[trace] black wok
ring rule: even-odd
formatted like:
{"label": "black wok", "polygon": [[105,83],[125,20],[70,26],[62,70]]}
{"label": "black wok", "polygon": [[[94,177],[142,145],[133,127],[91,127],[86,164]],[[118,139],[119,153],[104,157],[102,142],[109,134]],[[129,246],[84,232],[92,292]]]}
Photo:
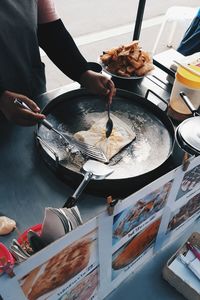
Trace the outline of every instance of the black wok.
{"label": "black wok", "polygon": [[[148,100],[140,96],[130,92],[118,89],[112,103],[111,112],[122,120],[134,129],[136,134],[136,139],[110,160],[109,165],[115,171],[104,180],[100,181],[91,181],[89,185],[90,190],[106,195],[111,194],[118,196],[132,193],[161,175],[167,172],[169,168],[169,162],[172,152],[174,140],[174,128],[166,113]],[[68,92],[54,99],[46,106],[42,112],[47,115],[47,120],[51,122],[55,128],[72,135],[78,131],[89,129],[94,121],[106,115],[106,102],[98,96],[89,93],[83,89],[79,89],[71,92]],[[66,179],[75,185],[82,180],[80,170],[85,160],[84,158],[73,154],[69,155],[65,150],[64,146],[55,134],[47,129],[42,125],[38,125],[37,134],[39,137],[39,148],[44,159],[48,164],[62,179]]]}

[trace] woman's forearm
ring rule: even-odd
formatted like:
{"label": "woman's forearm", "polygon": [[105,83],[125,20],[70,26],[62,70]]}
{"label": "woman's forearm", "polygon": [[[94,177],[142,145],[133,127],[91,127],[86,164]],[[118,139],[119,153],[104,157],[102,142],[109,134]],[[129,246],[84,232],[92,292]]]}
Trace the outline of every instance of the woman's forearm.
{"label": "woman's forearm", "polygon": [[82,74],[88,69],[87,62],[80,52],[73,39],[69,33],[66,29],[61,19],[48,23],[44,24],[38,24],[38,39],[40,47],[44,50],[49,57],[60,70],[69,77],[74,80],[79,82]]}

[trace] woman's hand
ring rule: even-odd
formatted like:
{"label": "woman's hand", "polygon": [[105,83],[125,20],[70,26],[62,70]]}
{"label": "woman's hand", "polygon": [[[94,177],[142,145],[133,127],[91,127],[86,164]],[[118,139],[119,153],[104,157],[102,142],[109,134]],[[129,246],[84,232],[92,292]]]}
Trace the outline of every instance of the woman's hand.
{"label": "woman's hand", "polygon": [[[7,119],[19,125],[26,126],[32,126],[36,124],[40,121],[44,119],[45,117],[44,115],[39,113],[40,112],[40,108],[36,105],[36,103],[27,97],[23,95],[15,93],[8,91],[6,91],[1,95],[0,100],[0,109]],[[16,98],[22,101],[27,104],[27,105],[32,111],[23,108],[17,104],[13,103]]]}
{"label": "woman's hand", "polygon": [[89,90],[90,92],[104,96],[107,96],[110,103],[112,102],[112,98],[116,93],[116,89],[114,84],[112,80],[105,76],[99,73],[95,72],[91,70],[88,70],[82,74],[80,82],[82,86],[83,86]]}

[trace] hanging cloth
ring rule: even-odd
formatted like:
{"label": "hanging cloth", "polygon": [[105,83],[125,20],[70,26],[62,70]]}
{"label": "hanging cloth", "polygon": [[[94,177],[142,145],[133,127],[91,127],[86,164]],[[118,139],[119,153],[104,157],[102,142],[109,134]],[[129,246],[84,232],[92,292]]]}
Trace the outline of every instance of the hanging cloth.
{"label": "hanging cloth", "polygon": [[177,51],[186,56],[191,55],[195,53],[200,52],[200,8],[196,16],[191,23],[184,36],[177,50]]}

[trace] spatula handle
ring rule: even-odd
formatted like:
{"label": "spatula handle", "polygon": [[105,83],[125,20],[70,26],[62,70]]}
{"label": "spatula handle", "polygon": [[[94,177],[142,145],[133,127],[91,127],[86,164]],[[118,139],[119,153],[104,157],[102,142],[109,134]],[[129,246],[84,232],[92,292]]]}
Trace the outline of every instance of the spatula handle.
{"label": "spatula handle", "polygon": [[77,201],[77,199],[72,196],[69,196],[67,200],[63,206],[63,209],[65,207],[70,208],[74,206],[75,206],[75,205]]}
{"label": "spatula handle", "polygon": [[[21,100],[17,98],[15,98],[14,103],[17,104],[23,108],[33,112],[33,111],[26,103]],[[54,127],[53,126],[50,122],[45,119],[44,118],[41,122],[41,124],[42,124],[47,128],[50,130]]]}
{"label": "spatula handle", "polygon": [[50,130],[53,129],[53,125],[48,121],[45,119],[43,119],[41,123],[42,124],[47,128]]}
{"label": "spatula handle", "polygon": [[92,178],[93,174],[92,172],[86,172],[82,181],[72,196],[68,197],[68,198],[63,207],[71,208],[71,207],[75,205],[80,195],[89,182]]}

